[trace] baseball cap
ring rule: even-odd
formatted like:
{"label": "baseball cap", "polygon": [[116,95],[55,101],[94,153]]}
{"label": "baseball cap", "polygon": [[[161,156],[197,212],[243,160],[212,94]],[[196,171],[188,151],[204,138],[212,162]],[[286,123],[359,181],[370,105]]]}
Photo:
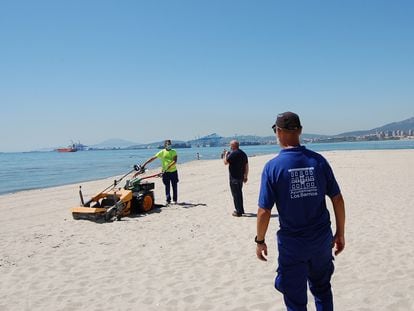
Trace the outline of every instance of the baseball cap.
{"label": "baseball cap", "polygon": [[289,111],[282,113],[278,115],[275,123],[272,127],[274,131],[276,131],[276,127],[283,129],[290,130],[295,130],[300,129],[302,128],[299,117],[297,114]]}

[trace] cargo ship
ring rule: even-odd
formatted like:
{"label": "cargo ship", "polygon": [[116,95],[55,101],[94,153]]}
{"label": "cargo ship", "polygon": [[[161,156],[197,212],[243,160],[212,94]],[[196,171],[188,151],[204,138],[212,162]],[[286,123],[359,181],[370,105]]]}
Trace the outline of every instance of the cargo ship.
{"label": "cargo ship", "polygon": [[86,146],[80,143],[81,142],[75,143],[71,142],[73,143],[68,146],[69,147],[57,148],[56,151],[61,152],[73,152],[86,150],[85,149]]}
{"label": "cargo ship", "polygon": [[56,149],[56,151],[61,152],[74,152],[78,151],[78,150],[75,144],[73,144],[69,146],[64,148],[60,148]]}

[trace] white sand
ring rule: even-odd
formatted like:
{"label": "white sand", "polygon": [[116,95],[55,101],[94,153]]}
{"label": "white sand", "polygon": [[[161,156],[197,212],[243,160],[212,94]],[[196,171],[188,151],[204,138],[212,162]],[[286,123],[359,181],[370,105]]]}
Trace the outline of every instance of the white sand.
{"label": "white sand", "polygon": [[[256,217],[235,218],[230,215],[233,210],[226,169],[220,160],[212,161],[200,161],[179,165],[180,182],[179,201],[189,204],[162,208],[141,217],[125,218],[119,222],[100,224],[72,219],[69,209],[78,204],[78,185],[22,192],[0,196],[0,310],[250,310],[284,310],[282,297],[273,287],[277,253],[274,238],[279,219],[273,217],[268,231],[269,261],[265,263],[256,260],[254,239],[256,230]],[[345,197],[347,216],[346,249],[337,259],[333,282],[336,310],[414,310],[414,150],[393,151],[341,151],[324,153],[332,165]],[[260,175],[263,165],[271,156],[250,157],[250,180],[244,189],[246,212],[256,214]],[[85,195],[89,196],[109,185],[112,179],[83,183]],[[163,204],[164,198],[162,182],[156,179],[156,202]],[[309,301],[309,310],[314,310],[313,301]]]}

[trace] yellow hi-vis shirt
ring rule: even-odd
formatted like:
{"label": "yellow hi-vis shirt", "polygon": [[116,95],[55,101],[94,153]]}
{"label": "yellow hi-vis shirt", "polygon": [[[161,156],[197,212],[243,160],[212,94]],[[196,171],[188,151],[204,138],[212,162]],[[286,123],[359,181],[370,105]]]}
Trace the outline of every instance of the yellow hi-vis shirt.
{"label": "yellow hi-vis shirt", "polygon": [[173,172],[177,171],[176,164],[172,165],[167,171],[168,166],[174,161],[174,157],[177,156],[177,152],[173,149],[169,150],[164,149],[160,151],[155,155],[155,156],[161,160],[162,164],[162,170],[165,171],[169,172]]}

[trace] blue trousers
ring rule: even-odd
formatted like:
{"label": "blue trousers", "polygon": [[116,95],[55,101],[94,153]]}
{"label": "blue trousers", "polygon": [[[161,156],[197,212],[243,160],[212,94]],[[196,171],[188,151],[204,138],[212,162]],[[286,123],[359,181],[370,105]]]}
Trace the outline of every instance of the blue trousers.
{"label": "blue trousers", "polygon": [[[277,276],[275,280],[275,288],[283,294],[285,304],[288,311],[307,311],[307,286],[309,282],[309,288],[314,297],[317,311],[333,311],[333,297],[330,283],[334,268],[331,245],[332,239],[332,232],[314,245],[310,245],[306,242],[293,242],[288,239],[278,237],[278,245],[279,251]],[[294,244],[293,248],[290,244]]]}
{"label": "blue trousers", "polygon": [[162,177],[165,188],[166,199],[167,203],[171,203],[170,186],[171,184],[173,191],[173,201],[177,203],[178,197],[178,181],[179,183],[178,176],[178,172],[176,171],[174,172],[164,172]]}

